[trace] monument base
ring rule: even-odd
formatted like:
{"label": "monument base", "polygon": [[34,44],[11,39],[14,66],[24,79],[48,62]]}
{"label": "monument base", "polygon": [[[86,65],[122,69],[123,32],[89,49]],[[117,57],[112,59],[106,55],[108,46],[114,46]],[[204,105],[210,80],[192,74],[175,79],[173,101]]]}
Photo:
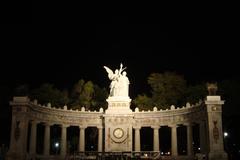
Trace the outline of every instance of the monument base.
{"label": "monument base", "polygon": [[132,112],[131,108],[130,110],[130,105],[131,99],[128,97],[116,96],[114,97],[110,97],[106,100],[108,103],[108,107],[106,111],[104,112],[107,114],[131,114]]}
{"label": "monument base", "polygon": [[132,151],[132,123],[133,119],[132,110],[130,109],[130,105],[131,99],[128,97],[120,97],[114,96],[116,97],[109,97],[107,100],[108,104],[108,108],[105,112],[104,118],[105,122],[105,152],[124,151]]}

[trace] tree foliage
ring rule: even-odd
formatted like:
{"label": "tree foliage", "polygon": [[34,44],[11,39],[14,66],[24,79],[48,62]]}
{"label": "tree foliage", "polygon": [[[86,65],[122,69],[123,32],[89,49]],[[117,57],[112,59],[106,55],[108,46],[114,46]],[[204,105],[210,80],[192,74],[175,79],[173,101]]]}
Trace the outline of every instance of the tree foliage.
{"label": "tree foliage", "polygon": [[203,99],[207,94],[207,91],[206,86],[204,83],[196,85],[193,85],[187,86],[187,83],[183,76],[177,74],[172,72],[166,72],[164,73],[152,73],[148,78],[148,84],[150,85],[151,89],[151,96],[146,96],[145,94],[141,95],[138,95],[133,101],[134,105],[140,109],[148,110],[151,109],[156,106],[157,108],[161,109],[165,109],[172,105],[180,106],[185,105],[186,102],[195,103],[199,101],[199,99]]}
{"label": "tree foliage", "polygon": [[94,90],[94,86],[92,82],[90,81],[86,82],[82,79],[75,84],[72,90],[72,98],[71,96],[72,101],[72,105],[74,109],[79,109],[84,106],[86,109],[90,109],[91,106],[94,105],[95,101],[93,99]]}
{"label": "tree foliage", "polygon": [[101,88],[97,85],[90,81],[85,82],[82,78],[81,80],[78,81],[74,86],[71,93],[71,105],[73,109],[79,109],[84,106],[87,110],[97,110],[101,107],[106,107],[106,101],[105,103],[107,96],[107,92],[105,88]]}
{"label": "tree foliage", "polygon": [[[97,85],[90,81],[85,82],[82,78],[72,87],[71,91],[66,90],[68,89],[62,90],[62,91],[54,87],[54,85],[48,83],[42,84],[39,88],[33,89],[30,93],[30,98],[33,99],[37,99],[41,105],[42,104],[46,105],[50,102],[54,107],[62,107],[67,104],[69,108],[76,109],[81,109],[81,107],[85,107],[86,110],[99,110],[100,107],[106,108],[107,104],[106,99],[108,95],[107,91],[105,88],[101,88]],[[18,93],[17,96],[27,96],[26,91],[26,85],[22,85],[18,87],[17,88],[15,93]]]}
{"label": "tree foliage", "polygon": [[142,94],[144,95],[139,95],[133,100],[133,104],[139,108],[141,110],[147,110],[151,108],[153,104],[152,100],[153,99],[147,96],[148,95]]}
{"label": "tree foliage", "polygon": [[92,108],[96,110],[100,108],[98,107],[101,107],[105,109],[107,108],[107,104],[106,100],[108,96],[108,92],[106,88],[101,88],[97,85],[94,85],[94,95],[93,99],[95,100],[94,106]]}
{"label": "tree foliage", "polygon": [[30,98],[35,99],[37,99],[40,103],[45,105],[50,102],[52,105],[53,106],[57,107],[61,107],[65,105],[68,101],[68,98],[63,94],[65,93],[61,91],[54,87],[54,85],[48,83],[44,83],[46,84],[43,84],[38,88],[31,91],[31,93]]}
{"label": "tree foliage", "polygon": [[[187,83],[183,76],[177,74],[172,72],[166,72],[164,73],[153,73],[149,75],[148,79],[148,83],[151,88],[151,95],[142,94],[137,96],[133,101],[133,107],[137,107],[141,110],[147,110],[151,109],[156,106],[160,109],[165,109],[172,105],[181,106],[185,104],[186,102],[195,103],[204,98],[207,94],[206,86],[204,83],[196,85],[186,86]],[[52,84],[46,83],[35,89],[29,92],[29,85],[22,85],[16,88],[15,95],[22,96],[30,95],[31,99],[37,99],[40,103],[45,105],[50,102],[52,106],[59,107],[63,107],[64,105],[68,105],[68,108],[77,109],[81,110],[81,107],[85,107],[86,110],[99,110],[100,106],[106,109],[107,106],[106,99],[108,96],[108,91],[104,88],[102,88],[95,84],[91,81],[85,81],[81,79],[76,83],[75,83],[70,91],[66,89],[64,90],[60,90],[56,88]],[[236,95],[235,90],[228,87],[231,82],[225,81],[222,86],[227,93],[226,95]]]}
{"label": "tree foliage", "polygon": [[177,75],[176,73],[170,72],[166,72],[162,74],[158,73],[152,73],[148,78],[148,84],[151,86],[152,90],[152,97],[153,105],[156,105],[154,106],[165,108],[173,104],[176,105],[180,104],[183,98],[185,90],[186,90],[186,82],[183,76]]}
{"label": "tree foliage", "polygon": [[201,100],[205,98],[208,93],[207,94],[206,84],[204,83],[200,83],[202,84],[192,85],[188,86],[185,94],[185,101],[188,102],[193,103],[197,103],[201,98]]}

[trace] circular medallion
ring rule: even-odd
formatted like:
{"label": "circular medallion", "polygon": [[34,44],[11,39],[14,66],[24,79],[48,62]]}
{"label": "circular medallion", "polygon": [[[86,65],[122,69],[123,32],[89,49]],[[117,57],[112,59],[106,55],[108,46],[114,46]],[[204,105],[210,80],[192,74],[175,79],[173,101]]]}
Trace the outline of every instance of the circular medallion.
{"label": "circular medallion", "polygon": [[123,137],[124,133],[123,129],[119,128],[116,128],[113,132],[114,137],[115,137],[119,139]]}

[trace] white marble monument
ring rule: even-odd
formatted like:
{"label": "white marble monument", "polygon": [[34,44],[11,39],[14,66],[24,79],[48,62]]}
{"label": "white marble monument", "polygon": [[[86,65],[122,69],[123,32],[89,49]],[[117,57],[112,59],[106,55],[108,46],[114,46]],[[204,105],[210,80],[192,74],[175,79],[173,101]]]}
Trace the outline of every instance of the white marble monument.
{"label": "white marble monument", "polygon": [[104,67],[106,70],[108,74],[109,79],[111,80],[110,87],[110,91],[108,99],[106,100],[108,103],[108,108],[106,111],[106,113],[114,113],[119,114],[119,113],[123,114],[132,113],[132,111],[130,108],[130,104],[131,100],[129,97],[129,82],[126,71],[124,71],[126,68],[127,67],[123,68],[122,62],[120,65],[120,69],[116,69],[114,73],[113,72],[111,69],[105,66]]}
{"label": "white marble monument", "polygon": [[106,111],[104,116],[105,118],[105,151],[132,151],[132,126],[133,116],[132,111],[130,108],[130,104],[131,100],[129,97],[129,82],[126,71],[123,71],[127,68],[123,68],[123,64],[120,64],[120,69],[116,69],[114,74],[112,70],[105,66],[103,67],[107,70],[108,76],[111,81],[110,88],[110,92],[109,96],[107,100],[108,104],[108,107]]}

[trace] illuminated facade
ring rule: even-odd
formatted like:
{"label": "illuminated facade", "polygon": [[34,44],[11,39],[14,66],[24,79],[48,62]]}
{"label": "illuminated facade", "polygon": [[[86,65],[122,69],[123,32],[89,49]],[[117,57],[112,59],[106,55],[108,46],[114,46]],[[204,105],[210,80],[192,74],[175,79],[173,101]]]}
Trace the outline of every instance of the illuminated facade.
{"label": "illuminated facade", "polygon": [[[220,96],[215,95],[216,85],[208,85],[209,94],[205,100],[193,105],[187,103],[186,106],[179,108],[172,105],[169,109],[163,110],[159,110],[155,107],[150,111],[140,111],[137,107],[133,112],[130,108],[131,100],[128,94],[128,88],[129,82],[123,67],[121,63],[120,68],[114,73],[108,67],[104,66],[108,74],[109,79],[112,80],[110,94],[107,100],[108,104],[108,108],[104,111],[102,108],[98,111],[86,111],[84,107],[79,110],[69,110],[66,105],[62,108],[53,108],[50,103],[46,106],[39,105],[37,100],[32,101],[27,97],[14,97],[10,104],[12,107],[12,115],[11,138],[10,146],[7,159],[17,159],[21,160],[30,159],[66,159],[67,154],[67,128],[71,126],[76,126],[80,129],[79,133],[78,152],[85,152],[85,130],[89,127],[96,127],[98,130],[98,152],[141,152],[141,140],[140,136],[142,127],[151,127],[153,130],[153,151],[157,152],[161,151],[161,143],[159,137],[159,131],[162,126],[168,126],[171,130],[171,156],[177,159],[194,159],[193,144],[193,125],[199,124],[200,149],[201,153],[207,156],[209,160],[223,160],[227,159],[227,155],[224,150],[222,126],[222,106],[224,103]],[[60,154],[54,155],[50,155],[50,146],[51,138],[50,134],[52,125],[57,125],[61,127]],[[187,155],[180,157],[178,153],[178,146],[177,129],[180,124],[186,126],[187,148]],[[37,132],[37,124],[44,124],[43,154],[37,154],[36,150]]]}
{"label": "illuminated facade", "polygon": [[[72,126],[77,126],[80,128],[79,143],[78,151],[85,151],[85,143],[84,139],[85,135],[85,129],[88,127],[98,127],[98,151],[140,151],[141,147],[140,136],[141,127],[149,127],[153,128],[153,150],[157,151],[161,150],[159,138],[159,129],[163,126],[167,126],[171,128],[171,156],[178,157],[177,140],[177,127],[181,124],[187,127],[187,157],[193,157],[192,132],[192,125],[198,123],[200,126],[200,144],[201,152],[208,155],[210,159],[227,159],[227,155],[224,151],[222,125],[222,106],[225,102],[220,99],[220,96],[207,96],[206,101],[191,105],[188,103],[183,108],[178,108],[171,106],[169,110],[157,110],[156,106],[152,111],[141,111],[140,113],[137,107],[134,111],[130,110],[130,101],[120,101],[108,100],[109,108],[105,111],[102,109],[93,112],[85,111],[84,106],[80,111],[76,110],[68,110],[65,105],[61,110],[50,106],[43,106],[37,103],[37,101],[30,101],[28,97],[14,97],[10,103],[12,107],[12,118],[11,137],[10,148],[8,154],[8,159],[25,159],[28,157],[46,157],[54,157],[53,155],[50,155],[50,126],[56,124],[61,126],[61,131],[60,154],[55,157],[65,159],[64,158],[67,153],[66,147],[67,145],[66,141],[67,127]],[[37,124],[41,123],[45,125],[44,134],[44,151],[42,155],[36,155],[36,144]],[[30,131],[29,150],[27,152],[27,147],[28,127],[31,127]],[[135,140],[134,149],[133,147],[132,132],[135,132]],[[105,135],[103,135],[103,128],[105,131]],[[105,136],[105,143],[103,140],[103,136]],[[103,148],[103,142],[104,144],[105,148]]]}

